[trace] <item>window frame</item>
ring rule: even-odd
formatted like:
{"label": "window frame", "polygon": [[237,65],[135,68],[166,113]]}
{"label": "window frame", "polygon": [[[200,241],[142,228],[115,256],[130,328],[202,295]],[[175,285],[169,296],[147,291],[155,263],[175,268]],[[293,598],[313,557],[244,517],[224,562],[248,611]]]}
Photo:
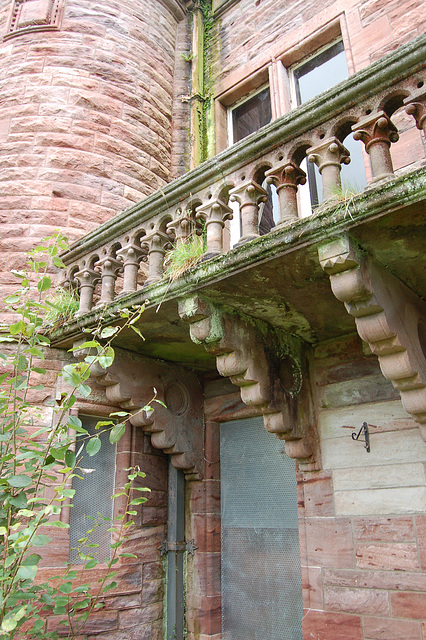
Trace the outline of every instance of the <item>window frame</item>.
{"label": "window frame", "polygon": [[269,89],[269,93],[271,106],[271,122],[274,118],[272,111],[272,107],[271,86],[269,82],[266,83],[247,94],[235,102],[230,106],[227,107],[227,127],[228,145],[229,147],[236,143],[234,140],[234,135],[233,112],[238,108],[258,95],[267,89]]}

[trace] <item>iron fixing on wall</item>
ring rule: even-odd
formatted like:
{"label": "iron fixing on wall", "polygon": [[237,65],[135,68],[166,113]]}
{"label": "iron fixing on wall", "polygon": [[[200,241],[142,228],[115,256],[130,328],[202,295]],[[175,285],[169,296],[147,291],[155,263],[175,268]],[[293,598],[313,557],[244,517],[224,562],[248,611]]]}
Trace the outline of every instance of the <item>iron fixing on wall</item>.
{"label": "iron fixing on wall", "polygon": [[[352,432],[351,436],[353,440],[360,440],[360,441],[365,443],[364,446],[368,454],[370,451],[370,441],[369,428],[367,423],[365,422],[364,421],[358,433],[354,432]],[[364,439],[360,439],[361,434],[365,435],[364,436]]]}

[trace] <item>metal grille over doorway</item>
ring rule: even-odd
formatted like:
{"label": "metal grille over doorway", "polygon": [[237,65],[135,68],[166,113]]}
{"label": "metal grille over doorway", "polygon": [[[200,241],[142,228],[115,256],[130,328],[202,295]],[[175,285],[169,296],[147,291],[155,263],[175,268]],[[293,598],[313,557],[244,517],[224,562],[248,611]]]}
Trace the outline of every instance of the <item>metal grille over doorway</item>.
{"label": "metal grille over doorway", "polygon": [[222,529],[221,539],[222,629],[222,640],[302,640],[302,599],[297,510],[296,483],[294,462],[284,454],[284,443],[264,429],[262,417],[225,423],[221,425],[221,507]]}

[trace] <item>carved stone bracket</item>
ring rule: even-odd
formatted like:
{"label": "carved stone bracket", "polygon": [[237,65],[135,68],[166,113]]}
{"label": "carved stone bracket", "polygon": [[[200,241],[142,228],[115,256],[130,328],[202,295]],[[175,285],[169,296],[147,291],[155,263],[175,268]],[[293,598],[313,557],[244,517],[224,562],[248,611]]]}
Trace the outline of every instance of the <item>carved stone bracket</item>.
{"label": "carved stone bracket", "polygon": [[232,383],[240,387],[242,402],[256,409],[258,413],[263,414],[265,428],[286,441],[286,453],[291,457],[298,459],[300,466],[306,470],[318,469],[317,441],[315,435],[313,406],[310,389],[307,357],[302,343],[294,338],[284,338],[273,333],[262,336],[253,324],[236,315],[225,313],[209,303],[196,296],[179,301],[179,315],[190,324],[190,337],[195,343],[204,345],[207,350],[215,355],[217,370],[223,377],[229,377]]}
{"label": "carved stone bracket", "polygon": [[402,403],[407,412],[413,416],[420,426],[423,437],[426,441],[426,311],[424,303],[396,278],[376,265],[369,256],[361,254],[349,237],[345,236],[328,243],[319,249],[319,257],[321,266],[330,277],[332,290],[336,297],[344,303],[347,310],[355,319],[358,332],[361,338],[368,343],[373,353],[377,354],[383,375],[400,391]]}
{"label": "carved stone bracket", "polygon": [[[114,362],[107,370],[95,363],[91,368],[91,374],[96,380],[98,384],[106,388],[106,396],[110,402],[132,413],[129,422],[136,427],[141,427],[151,435],[151,441],[153,446],[171,455],[172,464],[186,473],[195,474],[198,478],[202,478],[203,462],[203,394],[199,380],[194,373],[171,364],[122,352],[116,348]],[[73,353],[76,357],[82,359],[88,354],[88,349],[79,349],[81,342],[74,345]],[[155,397],[167,406],[152,402],[152,411],[141,410]]]}
{"label": "carved stone bracket", "polygon": [[424,131],[423,132],[426,137],[426,92],[423,87],[422,89],[417,91],[404,101],[404,105],[406,105],[406,110],[407,114],[412,115],[415,119],[417,128]]}

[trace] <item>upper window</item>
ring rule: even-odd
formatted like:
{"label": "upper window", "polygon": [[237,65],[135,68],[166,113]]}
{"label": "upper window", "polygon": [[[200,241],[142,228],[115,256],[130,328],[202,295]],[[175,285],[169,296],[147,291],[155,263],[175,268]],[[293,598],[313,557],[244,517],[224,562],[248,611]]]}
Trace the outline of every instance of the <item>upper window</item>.
{"label": "upper window", "polygon": [[229,118],[228,122],[229,128],[229,138],[230,144],[237,142],[269,123],[272,119],[271,100],[269,86],[259,92],[237,104],[229,110]]}
{"label": "upper window", "polygon": [[[303,104],[317,95],[331,88],[340,82],[348,78],[349,74],[343,42],[339,41],[316,53],[308,59],[294,66],[289,72],[293,87],[293,100],[296,106]],[[351,161],[350,165],[343,165],[341,174],[343,189],[348,188],[352,191],[356,192],[366,186],[366,177],[361,145],[353,139],[350,134],[343,142],[350,153]],[[310,208],[309,203],[314,207],[321,203],[323,198],[322,191],[322,184],[317,167],[305,161],[303,167],[308,176],[308,186],[299,188],[302,205],[302,211]],[[306,190],[310,190],[306,203]]]}
{"label": "upper window", "polygon": [[344,49],[343,42],[340,41],[318,53],[306,61],[293,67],[292,71],[292,75],[295,87],[296,101],[298,106],[332,87],[347,78],[349,74]]}

